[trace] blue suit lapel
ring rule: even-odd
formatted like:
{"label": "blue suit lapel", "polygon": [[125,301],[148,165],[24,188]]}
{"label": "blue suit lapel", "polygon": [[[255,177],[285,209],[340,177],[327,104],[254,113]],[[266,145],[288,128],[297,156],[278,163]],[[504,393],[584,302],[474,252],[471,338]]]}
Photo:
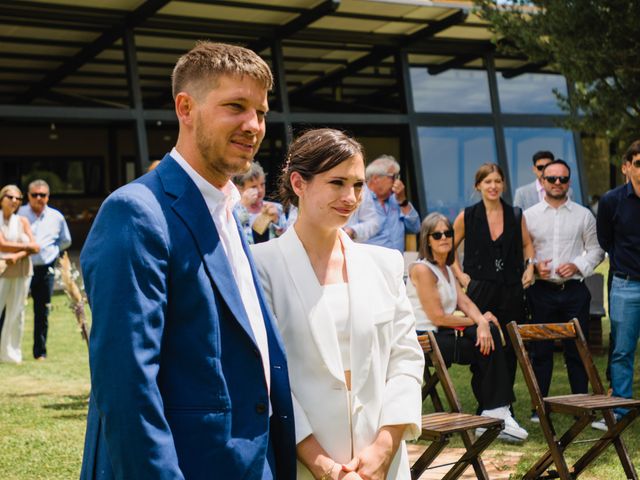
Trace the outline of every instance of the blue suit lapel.
{"label": "blue suit lapel", "polygon": [[170,155],[166,155],[161,164],[157,169],[166,192],[176,198],[171,206],[174,211],[183,221],[193,236],[209,278],[218,290],[235,318],[255,344],[255,339],[234,277],[226,254],[215,225],[200,191],[189,177]]}

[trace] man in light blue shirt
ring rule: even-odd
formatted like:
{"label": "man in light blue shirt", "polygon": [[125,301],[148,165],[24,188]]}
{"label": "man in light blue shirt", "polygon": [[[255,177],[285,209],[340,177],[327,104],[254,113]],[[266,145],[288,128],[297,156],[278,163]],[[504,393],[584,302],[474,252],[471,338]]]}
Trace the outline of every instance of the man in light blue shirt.
{"label": "man in light blue shirt", "polygon": [[380,226],[377,233],[368,238],[365,243],[392,248],[404,253],[405,247],[405,233],[419,233],[420,219],[417,212],[407,198],[404,184],[399,178],[400,166],[393,156],[383,155],[372,162],[368,165],[365,172],[367,183],[367,191],[362,195],[369,195],[379,219]]}
{"label": "man in light blue shirt", "polygon": [[34,339],[33,352],[34,358],[38,360],[46,358],[46,343],[48,328],[48,318],[54,282],[53,265],[62,251],[70,246],[71,240],[69,229],[63,216],[59,211],[48,206],[49,195],[50,191],[49,186],[44,180],[35,180],[28,185],[28,204],[21,207],[18,214],[25,217],[29,220],[36,242],[40,247],[39,253],[31,256],[34,272],[31,283],[30,289],[34,305]]}

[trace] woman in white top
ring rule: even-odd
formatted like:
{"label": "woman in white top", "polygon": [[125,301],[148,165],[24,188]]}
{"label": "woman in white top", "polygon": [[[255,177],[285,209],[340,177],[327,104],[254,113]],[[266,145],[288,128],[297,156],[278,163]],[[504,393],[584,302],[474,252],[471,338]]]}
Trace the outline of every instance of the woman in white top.
{"label": "woman in white top", "polygon": [[[434,331],[438,345],[447,364],[456,363],[470,366],[472,374],[472,389],[479,405],[478,409],[482,415],[503,419],[506,427],[499,438],[509,441],[524,441],[529,434],[516,423],[509,409],[513,397],[500,336],[500,326],[495,316],[490,312],[482,313],[464,292],[456,280],[450,265],[454,262],[453,237],[453,227],[446,217],[438,213],[432,213],[426,217],[422,223],[420,235],[419,260],[410,266],[407,292],[415,312],[418,334],[430,330]],[[457,306],[465,316],[454,315]]]}
{"label": "woman in white top", "polygon": [[21,192],[16,185],[7,185],[0,190],[0,203],[2,211],[2,222],[0,226],[0,250],[2,259],[6,267],[0,276],[0,312],[5,309],[5,318],[0,335],[0,362],[22,363],[21,344],[24,320],[24,305],[33,271],[29,255],[39,251],[39,247],[35,242],[28,220],[16,214],[23,197]]}
{"label": "woman in white top", "polygon": [[284,202],[291,202],[299,208],[296,223],[277,239],[252,247],[261,280],[276,317],[287,352],[295,416],[299,479],[341,479],[410,480],[410,469],[404,440],[417,438],[421,429],[421,387],[424,359],[416,337],[414,317],[403,281],[403,260],[398,252],[386,248],[354,243],[341,229],[358,206],[364,179],[364,160],[360,144],[340,131],[329,129],[307,131],[291,144],[282,175],[281,191]]}

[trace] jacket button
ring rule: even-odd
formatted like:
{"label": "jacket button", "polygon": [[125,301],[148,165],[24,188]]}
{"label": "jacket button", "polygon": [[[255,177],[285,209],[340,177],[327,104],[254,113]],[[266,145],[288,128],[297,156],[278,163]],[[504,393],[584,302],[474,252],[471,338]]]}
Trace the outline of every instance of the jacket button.
{"label": "jacket button", "polygon": [[258,403],[255,408],[257,413],[260,414],[264,414],[267,410],[267,406],[263,403]]}

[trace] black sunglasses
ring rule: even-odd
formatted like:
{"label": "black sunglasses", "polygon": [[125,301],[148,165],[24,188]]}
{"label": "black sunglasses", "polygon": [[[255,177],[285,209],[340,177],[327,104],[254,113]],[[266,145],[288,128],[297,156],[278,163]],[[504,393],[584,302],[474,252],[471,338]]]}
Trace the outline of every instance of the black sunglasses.
{"label": "black sunglasses", "polygon": [[545,164],[541,165],[535,165],[535,168],[539,171],[543,171],[548,164]]}
{"label": "black sunglasses", "polygon": [[638,168],[640,168],[640,159],[636,160],[633,160],[635,161],[631,162],[633,166],[633,167]]}
{"label": "black sunglasses", "polygon": [[558,181],[562,184],[566,184],[569,182],[570,178],[569,176],[545,176],[544,179],[550,183],[554,184]]}
{"label": "black sunglasses", "polygon": [[29,196],[33,198],[45,198],[49,195],[47,193],[43,193],[38,192],[34,193],[29,193]]}
{"label": "black sunglasses", "polygon": [[433,232],[428,235],[432,237],[436,240],[440,240],[444,237],[448,238],[452,238],[454,233],[453,230],[447,230],[442,232],[440,231]]}
{"label": "black sunglasses", "polygon": [[21,196],[15,196],[7,194],[3,195],[10,200],[13,201],[13,200],[17,200],[22,201],[23,199],[23,197]]}

